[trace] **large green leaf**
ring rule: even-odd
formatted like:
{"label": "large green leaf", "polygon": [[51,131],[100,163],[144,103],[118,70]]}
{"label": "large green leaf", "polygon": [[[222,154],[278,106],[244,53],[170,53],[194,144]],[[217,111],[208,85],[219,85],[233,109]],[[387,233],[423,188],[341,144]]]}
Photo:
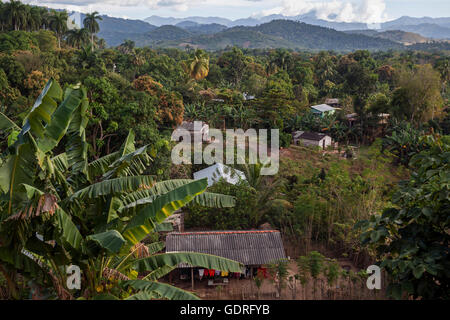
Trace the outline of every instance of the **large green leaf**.
{"label": "large green leaf", "polygon": [[109,230],[107,231],[102,233],[91,235],[87,237],[86,236],[86,240],[90,240],[94,241],[99,244],[102,248],[104,248],[113,253],[118,253],[120,249],[125,242],[125,240],[119,232],[115,230]]}
{"label": "large green leaf", "polygon": [[168,274],[175,269],[176,269],[176,266],[163,266],[159,268],[156,268],[158,269],[152,271],[143,278],[141,279],[156,280],[157,280],[163,277]]}
{"label": "large green leaf", "polygon": [[135,143],[134,145],[135,139],[135,135],[133,130],[131,129],[130,129],[126,139],[122,145],[119,151],[119,156],[123,156],[127,154],[131,153],[135,151]]}
{"label": "large green leaf", "polygon": [[[155,183],[151,189],[140,190],[126,195],[122,200],[124,207],[145,198],[166,193],[187,184],[188,184],[196,180],[184,179],[173,179]],[[207,192],[205,192],[194,198],[192,202],[208,207],[220,208],[229,207],[233,207],[235,204],[235,198],[231,196]]]}
{"label": "large green leaf", "polygon": [[207,187],[207,179],[201,179],[182,186],[162,195],[158,196],[148,203],[139,208],[138,212],[129,222],[123,233],[124,238],[129,242],[128,245],[133,245],[145,238],[148,233],[154,229],[156,223],[160,223],[162,222],[175,211],[186,205],[188,203],[196,196],[205,191]]}
{"label": "large green leaf", "polygon": [[87,156],[88,144],[86,141],[86,134],[85,130],[88,122],[87,112],[88,106],[88,98],[84,95],[79,108],[77,108],[73,114],[73,117],[69,125],[67,132],[66,155],[67,153],[68,164],[71,168],[72,174],[78,174],[80,173],[87,177],[88,169]]}
{"label": "large green leaf", "polygon": [[93,161],[89,163],[88,168],[89,180],[93,181],[95,177],[103,175],[111,169],[110,166],[119,158],[127,154],[135,151],[134,140],[134,133],[131,129],[126,139],[122,145],[119,151],[114,152]]}
{"label": "large green leaf", "polygon": [[221,208],[234,207],[236,202],[235,198],[232,196],[214,193],[208,192],[204,192],[193,199],[192,203],[196,203],[203,206],[207,207],[216,208]]}
{"label": "large green leaf", "polygon": [[70,217],[65,211],[58,207],[55,213],[56,218],[56,222],[60,230],[61,235],[62,239],[71,245],[74,249],[79,249],[82,241],[82,236]]}
{"label": "large green leaf", "polygon": [[103,179],[107,179],[127,175],[137,175],[141,174],[145,170],[149,163],[150,159],[146,152],[147,150],[147,145],[140,148],[115,160],[110,166],[110,170],[103,175]]}
{"label": "large green leaf", "polygon": [[52,115],[57,107],[57,101],[61,101],[63,92],[59,84],[52,79],[50,79],[47,83],[43,90],[35,102],[30,112],[25,119],[25,124],[21,131],[19,135],[24,136],[27,132],[31,130],[34,135],[38,137],[44,137],[45,125],[51,122]]}
{"label": "large green leaf", "polygon": [[155,227],[154,232],[170,232],[174,230],[173,227],[172,223],[168,222],[162,222],[164,223],[157,224]]}
{"label": "large green leaf", "polygon": [[19,144],[16,148],[16,154],[10,154],[4,163],[0,166],[0,187],[3,193],[7,194],[8,202],[8,211],[10,215],[13,204],[16,200],[19,202],[26,199],[26,195],[21,185],[24,184],[32,185],[34,177],[35,157],[32,148],[28,142],[24,144]]}
{"label": "large green leaf", "polygon": [[51,158],[52,163],[54,164],[55,168],[61,172],[64,172],[68,169],[69,165],[67,155],[66,153],[62,153],[58,155]]}
{"label": "large green leaf", "polygon": [[77,191],[70,198],[70,200],[88,198],[95,198],[100,196],[117,194],[125,192],[129,192],[134,191],[144,186],[152,186],[154,182],[154,176],[133,176],[129,177],[121,177],[113,179],[107,180],[92,184],[87,187]]}
{"label": "large green leaf", "polygon": [[86,93],[84,88],[80,89],[80,88],[75,87],[73,88],[67,88],[63,102],[58,106],[51,116],[51,120],[46,127],[42,135],[40,135],[37,141],[39,149],[45,153],[53,149],[59,142],[66,133],[72,118],[75,111],[80,105],[83,99],[86,99]]}
{"label": "large green leaf", "polygon": [[114,152],[93,161],[88,164],[88,169],[89,181],[93,181],[95,177],[100,176],[107,172],[109,170],[109,166],[119,157],[119,152]]}
{"label": "large green leaf", "polygon": [[21,130],[20,129],[20,127],[19,127],[10,119],[4,114],[1,111],[0,113],[0,131],[4,131],[6,132],[11,129]]}
{"label": "large green leaf", "polygon": [[156,292],[160,296],[167,299],[172,300],[200,300],[197,296],[192,293],[167,284],[154,281],[144,280],[130,280],[122,283],[126,287],[132,287],[133,289],[148,293],[150,296],[152,292]]}
{"label": "large green leaf", "polygon": [[165,242],[163,241],[159,241],[161,242],[155,242],[148,245],[147,247],[150,255],[152,255],[160,251],[165,247]]}
{"label": "large green leaf", "polygon": [[195,267],[200,267],[231,272],[241,272],[243,266],[241,263],[225,258],[213,255],[203,253],[191,252],[167,252],[169,253],[158,254],[148,257],[135,260],[134,262],[137,272],[152,271],[165,266],[175,267],[181,263],[186,263]]}

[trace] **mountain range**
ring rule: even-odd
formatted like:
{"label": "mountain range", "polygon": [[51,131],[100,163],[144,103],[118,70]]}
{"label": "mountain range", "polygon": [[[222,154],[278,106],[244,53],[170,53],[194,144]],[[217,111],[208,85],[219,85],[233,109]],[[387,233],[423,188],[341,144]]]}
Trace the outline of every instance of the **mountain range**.
{"label": "mountain range", "polygon": [[[365,23],[349,22],[338,22],[325,20],[316,18],[316,11],[310,11],[309,13],[295,16],[286,16],[279,14],[266,16],[259,18],[250,17],[245,19],[231,20],[225,18],[215,17],[193,17],[179,18],[152,16],[143,20],[155,26],[168,25],[175,25],[187,21],[199,24],[208,24],[215,23],[223,25],[227,27],[242,26],[254,26],[274,20],[289,20],[303,22],[308,24],[331,28],[340,31],[358,30],[371,29],[371,27],[376,27],[382,30],[398,30],[418,33],[426,37],[438,39],[450,39],[450,18],[436,18],[426,17],[420,18],[404,16],[394,20],[378,24],[374,26],[370,26]],[[415,27],[426,34],[423,34],[414,30]]]}
{"label": "mountain range", "polygon": [[[316,19],[314,11],[304,15],[289,17],[281,15],[272,15],[259,18],[250,18],[234,20],[218,17],[203,17],[169,18],[154,16],[141,20],[115,18],[103,15],[103,20],[99,21],[100,29],[99,36],[105,39],[108,46],[116,46],[128,39],[135,41],[137,46],[167,47],[180,47],[189,46],[202,48],[208,50],[216,50],[235,45],[247,48],[272,48],[281,47],[295,49],[303,49],[349,51],[359,49],[379,50],[404,48],[404,45],[425,44],[433,40],[442,39],[446,40],[450,39],[450,18],[423,18],[403,17],[377,25],[378,29],[372,29],[366,23],[356,23],[336,22]],[[448,40],[442,45],[446,48],[450,45]]]}

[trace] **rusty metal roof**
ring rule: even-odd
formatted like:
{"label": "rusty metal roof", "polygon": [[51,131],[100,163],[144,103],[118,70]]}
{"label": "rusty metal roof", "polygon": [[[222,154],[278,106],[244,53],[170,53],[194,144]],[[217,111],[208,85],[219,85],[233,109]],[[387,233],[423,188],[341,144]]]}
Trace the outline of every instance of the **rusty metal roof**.
{"label": "rusty metal roof", "polygon": [[[213,231],[191,232],[172,232],[167,235],[166,242],[166,252],[197,252],[211,254],[234,260],[240,262],[245,265],[261,265],[270,263],[280,259],[286,258],[280,232],[276,230],[250,230],[246,231]],[[190,267],[189,265],[183,264],[178,267]]]}

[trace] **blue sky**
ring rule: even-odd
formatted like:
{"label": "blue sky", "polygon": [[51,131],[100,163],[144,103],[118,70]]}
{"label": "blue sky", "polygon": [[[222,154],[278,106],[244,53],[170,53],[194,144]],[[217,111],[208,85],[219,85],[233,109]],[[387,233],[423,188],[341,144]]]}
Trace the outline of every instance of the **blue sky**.
{"label": "blue sky", "polygon": [[332,14],[336,17],[335,21],[376,23],[394,19],[404,15],[419,17],[427,16],[436,17],[450,17],[450,0],[444,0],[21,0],[26,3],[44,5],[55,8],[63,8],[86,12],[95,11],[112,16],[138,19],[142,19],[152,15],[179,17],[196,16],[217,16],[234,19],[265,15],[273,13],[280,13],[286,15],[296,15],[308,12],[313,9],[317,12],[320,18],[325,18]]}

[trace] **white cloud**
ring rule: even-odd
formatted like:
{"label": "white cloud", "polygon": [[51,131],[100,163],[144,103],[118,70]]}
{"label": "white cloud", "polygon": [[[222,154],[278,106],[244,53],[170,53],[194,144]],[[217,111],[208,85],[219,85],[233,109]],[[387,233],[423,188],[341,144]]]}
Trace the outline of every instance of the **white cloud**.
{"label": "white cloud", "polygon": [[294,16],[307,13],[313,10],[316,12],[317,18],[342,22],[361,22],[372,23],[381,22],[387,20],[386,9],[386,5],[384,0],[363,0],[356,3],[349,1],[340,0],[326,1],[298,0],[282,0],[280,5],[272,9],[260,11],[260,15],[277,14],[283,14],[287,16]]}
{"label": "white cloud", "polygon": [[[258,8],[268,8],[264,10],[259,9],[255,16],[274,14],[283,14],[289,16],[293,16],[307,13],[315,9],[317,17],[321,19],[345,22],[361,22],[372,23],[381,22],[387,20],[385,0],[228,0],[225,2],[222,0],[25,0],[24,2],[41,5],[45,5],[55,8],[64,8],[69,10],[88,11],[92,11],[96,10],[102,13],[109,12],[120,13],[122,8],[138,8],[154,10],[163,9],[183,12],[190,10],[198,11],[200,16],[203,8],[208,8],[210,13],[213,8],[235,7],[237,11],[239,7],[245,8],[255,7],[255,12]],[[220,16],[220,11],[218,11],[218,16]]]}

